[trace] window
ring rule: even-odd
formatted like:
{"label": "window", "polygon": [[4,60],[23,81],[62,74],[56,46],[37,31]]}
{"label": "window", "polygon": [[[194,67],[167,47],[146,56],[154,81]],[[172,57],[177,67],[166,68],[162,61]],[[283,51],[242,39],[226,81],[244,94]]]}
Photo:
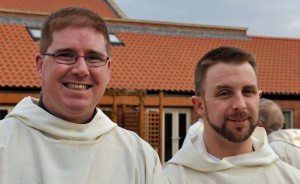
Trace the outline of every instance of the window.
{"label": "window", "polygon": [[124,44],[117,35],[113,33],[109,33],[110,43],[113,45],[118,45],[123,46]]}
{"label": "window", "polygon": [[36,28],[28,27],[26,28],[30,35],[33,40],[36,41],[40,40],[41,36],[41,29],[40,28]]}
{"label": "window", "polygon": [[8,114],[8,110],[4,109],[0,109],[0,120],[4,119],[4,117]]}
{"label": "window", "polygon": [[293,128],[293,111],[291,110],[283,110],[284,117],[285,121],[283,128],[284,129]]}
{"label": "window", "polygon": [[14,106],[2,106],[1,104],[0,109],[0,120],[4,119],[4,118],[7,114],[11,112]]}

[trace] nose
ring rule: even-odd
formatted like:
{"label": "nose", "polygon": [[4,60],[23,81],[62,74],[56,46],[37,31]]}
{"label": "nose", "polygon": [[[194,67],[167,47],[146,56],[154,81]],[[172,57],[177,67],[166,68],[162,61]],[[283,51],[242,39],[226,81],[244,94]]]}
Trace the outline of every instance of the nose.
{"label": "nose", "polygon": [[246,104],[245,100],[246,100],[244,96],[240,93],[238,94],[236,94],[233,100],[233,110],[242,110],[246,109]]}
{"label": "nose", "polygon": [[72,65],[73,69],[72,67],[72,72],[73,74],[78,76],[80,77],[84,77],[88,75],[89,75],[89,69],[87,65],[83,56],[78,56],[76,63]]}

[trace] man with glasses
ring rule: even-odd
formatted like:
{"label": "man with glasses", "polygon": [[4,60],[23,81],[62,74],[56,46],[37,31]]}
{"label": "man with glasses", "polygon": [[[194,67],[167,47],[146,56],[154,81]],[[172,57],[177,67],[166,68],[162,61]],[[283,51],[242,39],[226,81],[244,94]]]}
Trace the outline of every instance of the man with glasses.
{"label": "man with glasses", "polygon": [[105,23],[96,13],[84,8],[69,7],[54,12],[47,18],[42,29],[42,34],[40,42],[40,51],[36,56],[36,69],[42,85],[41,98],[37,99],[30,97],[24,98],[6,118],[0,122],[0,184],[17,184],[50,183],[61,184],[70,183],[75,184],[98,183],[105,184],[142,183],[152,184],[165,183],[159,158],[157,154],[150,145],[141,139],[134,133],[120,128],[107,117],[101,110],[96,107],[104,93],[110,77],[111,65],[109,36]]}

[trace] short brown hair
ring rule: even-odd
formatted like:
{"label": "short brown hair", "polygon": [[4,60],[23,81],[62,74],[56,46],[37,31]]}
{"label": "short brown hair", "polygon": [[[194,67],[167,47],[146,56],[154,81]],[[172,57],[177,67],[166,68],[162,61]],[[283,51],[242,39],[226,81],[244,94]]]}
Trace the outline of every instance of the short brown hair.
{"label": "short brown hair", "polygon": [[268,130],[275,131],[281,129],[283,126],[284,120],[284,116],[282,111],[279,105],[273,101],[268,99],[262,98],[260,99],[259,108],[259,117],[258,119],[263,122],[264,127],[270,129]]}
{"label": "short brown hair", "polygon": [[231,47],[227,46],[223,46],[214,49],[206,53],[200,60],[197,64],[196,66],[194,78],[195,88],[195,94],[198,96],[203,96],[205,93],[203,86],[205,81],[207,72],[209,68],[210,67],[215,64],[221,62],[226,63],[241,64],[247,62],[250,64],[255,72],[257,78],[258,73],[255,58],[252,54],[245,51],[239,48]]}
{"label": "short brown hair", "polygon": [[40,41],[40,53],[46,53],[48,47],[52,44],[53,38],[53,32],[61,30],[67,27],[89,27],[93,28],[99,32],[102,33],[105,39],[105,45],[108,56],[110,56],[110,48],[109,35],[106,24],[102,18],[96,13],[88,9],[80,7],[67,7],[58,10],[50,14],[44,23],[42,30],[42,33]]}

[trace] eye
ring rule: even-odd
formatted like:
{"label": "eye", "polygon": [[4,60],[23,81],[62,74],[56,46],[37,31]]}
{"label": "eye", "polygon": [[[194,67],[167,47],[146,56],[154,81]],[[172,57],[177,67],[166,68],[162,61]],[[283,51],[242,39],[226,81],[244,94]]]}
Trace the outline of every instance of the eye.
{"label": "eye", "polygon": [[230,96],[231,94],[231,92],[227,90],[221,90],[223,91],[219,91],[217,94],[218,98],[219,97],[225,98]]}
{"label": "eye", "polygon": [[106,61],[106,57],[104,55],[96,54],[89,54],[85,56],[86,60],[88,60],[90,62],[95,62]]}
{"label": "eye", "polygon": [[252,90],[248,89],[243,90],[244,93],[252,93]]}
{"label": "eye", "polygon": [[247,95],[245,96],[249,96],[255,94],[256,94],[256,90],[254,89],[249,89],[247,88],[243,90],[243,94]]}
{"label": "eye", "polygon": [[71,52],[57,52],[59,53],[55,53],[55,57],[60,60],[69,61],[73,61],[76,56],[77,55]]}

